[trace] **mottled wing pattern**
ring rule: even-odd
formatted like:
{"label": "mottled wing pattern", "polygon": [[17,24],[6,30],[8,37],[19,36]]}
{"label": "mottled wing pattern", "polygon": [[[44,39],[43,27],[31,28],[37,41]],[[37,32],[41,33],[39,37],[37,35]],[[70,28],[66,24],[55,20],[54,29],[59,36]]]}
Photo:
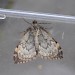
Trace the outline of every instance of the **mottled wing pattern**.
{"label": "mottled wing pattern", "polygon": [[35,58],[36,54],[35,47],[35,43],[34,39],[33,30],[30,28],[28,28],[24,34],[24,35],[19,44],[15,49],[13,58],[14,58],[15,63],[24,63],[30,61],[30,60]]}
{"label": "mottled wing pattern", "polygon": [[38,53],[41,57],[42,58],[55,59],[59,59],[63,58],[63,53],[60,46],[58,42],[55,41],[55,40],[48,31],[47,31],[42,27],[38,28],[40,29],[39,35],[38,40],[39,38],[39,49]]}

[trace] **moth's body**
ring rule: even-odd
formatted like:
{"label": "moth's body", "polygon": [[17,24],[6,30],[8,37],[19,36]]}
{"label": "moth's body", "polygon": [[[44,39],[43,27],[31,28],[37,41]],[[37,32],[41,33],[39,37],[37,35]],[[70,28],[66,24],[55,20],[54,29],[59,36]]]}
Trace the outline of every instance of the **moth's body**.
{"label": "moth's body", "polygon": [[39,25],[38,25],[37,21],[34,20],[32,24],[32,27],[28,28],[25,32],[24,35],[19,44],[15,49],[14,53],[14,57],[13,55],[15,63],[24,63],[30,61],[32,59],[36,58],[36,56],[40,56],[41,58],[56,59],[61,58],[59,59],[63,58],[63,53],[60,46],[59,47],[59,43],[54,40],[54,38],[52,38],[51,34],[42,27]]}
{"label": "moth's body", "polygon": [[36,54],[38,54],[39,46],[38,35],[39,37],[39,26],[37,24],[33,24],[33,31],[32,29],[34,36],[35,44]]}

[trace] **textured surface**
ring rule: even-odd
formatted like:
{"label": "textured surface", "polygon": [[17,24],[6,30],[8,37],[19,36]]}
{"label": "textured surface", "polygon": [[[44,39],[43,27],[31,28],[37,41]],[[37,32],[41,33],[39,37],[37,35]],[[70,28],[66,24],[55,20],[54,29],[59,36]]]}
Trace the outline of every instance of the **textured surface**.
{"label": "textured surface", "polygon": [[[61,47],[63,48],[64,56],[63,60],[58,60],[52,61],[41,59],[43,60],[39,59],[26,63],[27,64],[23,64],[15,65],[13,61],[13,53],[15,48],[22,36],[21,36],[20,32],[25,31],[23,30],[27,30],[25,29],[30,26],[30,25],[24,22],[23,19],[17,19],[11,18],[7,18],[6,22],[5,23],[0,25],[0,75],[75,75],[75,25],[73,24],[57,23],[52,23],[51,25],[47,24],[49,25],[41,25],[49,29],[52,33],[52,34],[56,40],[60,43]],[[28,10],[41,12],[56,13],[75,15],[75,0],[16,0],[16,2],[13,9]],[[38,65],[42,65],[42,70],[38,69]],[[51,28],[54,28],[50,30],[49,28],[53,27]],[[62,37],[63,34],[63,39]]]}

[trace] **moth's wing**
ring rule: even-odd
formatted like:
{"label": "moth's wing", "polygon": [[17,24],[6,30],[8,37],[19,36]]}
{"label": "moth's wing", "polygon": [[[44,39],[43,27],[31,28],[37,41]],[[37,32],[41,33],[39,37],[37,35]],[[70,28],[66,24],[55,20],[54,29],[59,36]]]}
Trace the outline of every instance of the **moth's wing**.
{"label": "moth's wing", "polygon": [[34,39],[33,30],[30,28],[28,28],[24,34],[24,35],[19,44],[15,49],[13,57],[16,64],[17,63],[24,63],[30,61],[30,60],[35,58],[36,57],[35,44],[33,43],[35,43]]}
{"label": "moth's wing", "polygon": [[38,53],[41,57],[42,58],[55,59],[59,59],[63,58],[63,52],[58,42],[56,41],[55,40],[48,31],[47,31],[42,27],[40,27],[39,38],[38,36],[39,42],[39,49]]}

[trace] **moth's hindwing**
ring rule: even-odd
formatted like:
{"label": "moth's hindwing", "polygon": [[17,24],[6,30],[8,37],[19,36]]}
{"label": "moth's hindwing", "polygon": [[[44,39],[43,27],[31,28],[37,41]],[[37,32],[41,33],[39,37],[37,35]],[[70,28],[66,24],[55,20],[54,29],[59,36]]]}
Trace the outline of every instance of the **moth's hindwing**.
{"label": "moth's hindwing", "polygon": [[38,36],[39,42],[39,49],[38,53],[41,57],[42,58],[55,59],[59,59],[63,58],[63,53],[61,48],[58,42],[56,41],[55,40],[48,31],[47,31],[42,27],[40,27],[39,38]]}
{"label": "moth's hindwing", "polygon": [[28,28],[25,33],[19,44],[15,49],[13,58],[14,58],[15,63],[24,63],[30,61],[30,60],[35,58],[36,56],[35,45],[34,36],[31,28]]}

